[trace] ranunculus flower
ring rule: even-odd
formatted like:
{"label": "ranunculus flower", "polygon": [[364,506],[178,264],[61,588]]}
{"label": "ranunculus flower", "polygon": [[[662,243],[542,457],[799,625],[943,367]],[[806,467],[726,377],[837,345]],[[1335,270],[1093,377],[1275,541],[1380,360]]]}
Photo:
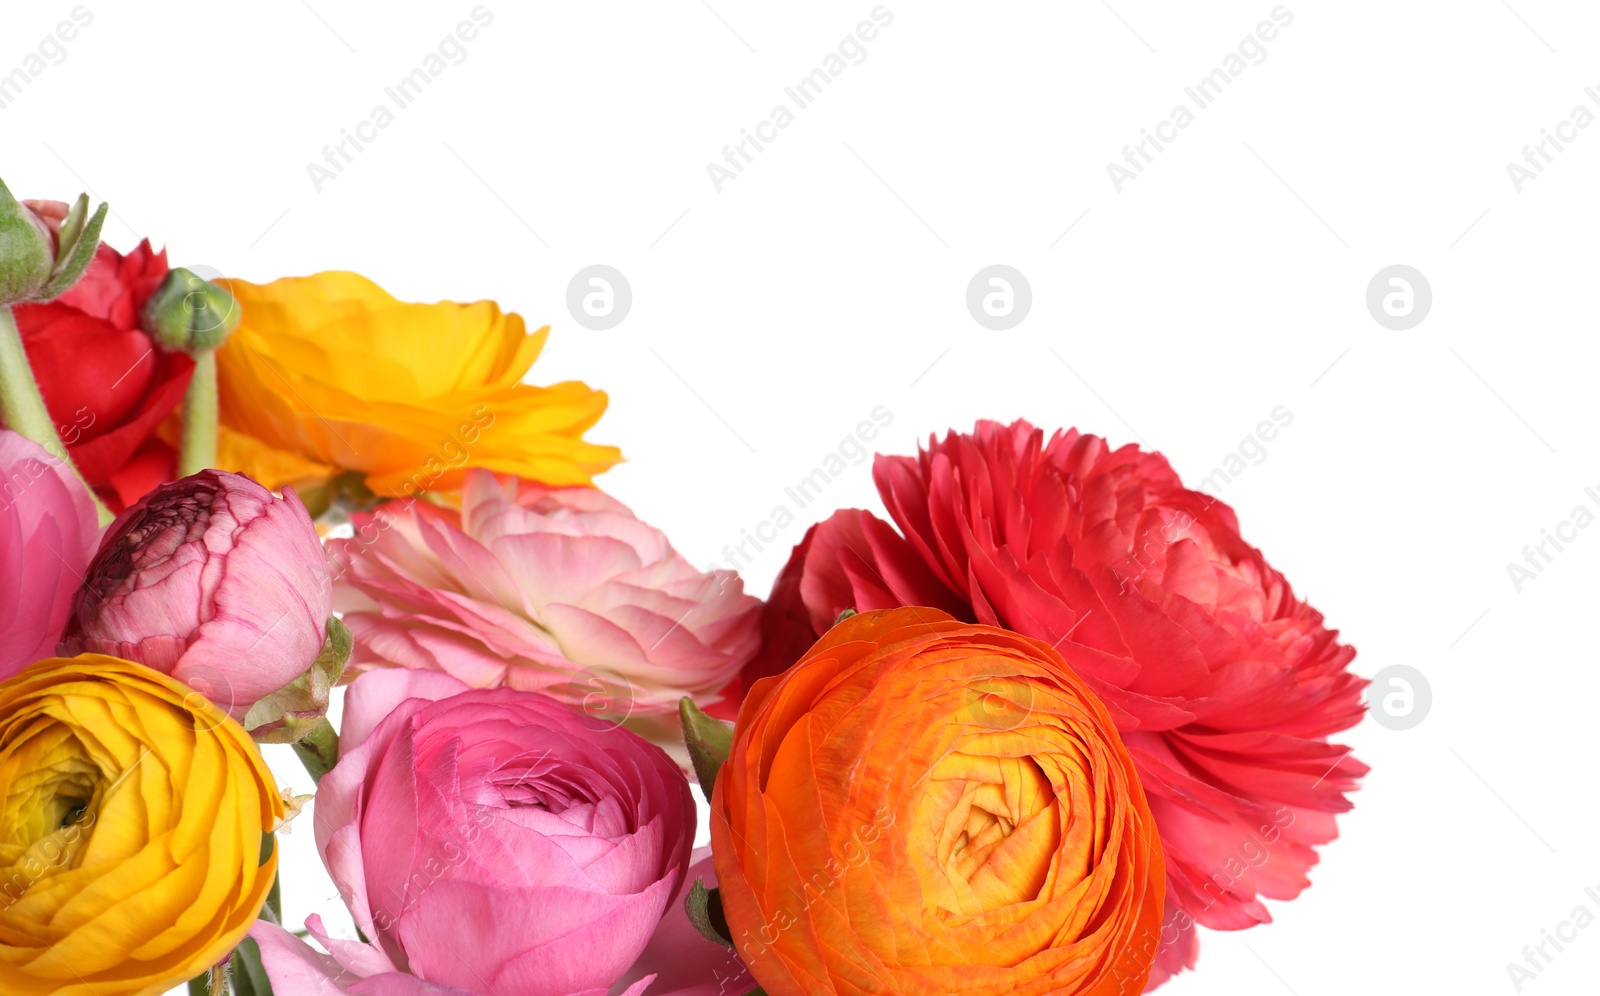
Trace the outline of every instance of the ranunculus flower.
{"label": "ranunculus flower", "polygon": [[459,488],[466,467],[482,467],[556,485],[586,484],[621,458],[616,448],[585,443],[583,435],[603,414],[607,396],[575,381],[544,388],[522,383],[545,343],[548,327],[529,335],[522,317],[502,312],[493,302],[404,304],[354,272],[328,272],[261,285],[233,279],[225,283],[242,307],[242,322],[218,354],[222,424],[219,460],[225,468],[249,474],[275,490],[289,483],[305,490],[352,471],[378,496],[399,496]]}
{"label": "ranunculus flower", "polygon": [[712,800],[712,841],[724,912],[737,949],[764,990],[773,996],[892,993],[1034,996],[1114,996],[1142,989],[1159,943],[1164,885],[1161,849],[1134,767],[1103,703],[1048,644],[989,626],[962,624],[929,607],[857,614],[842,621],[785,674],[757,683],[741,708],[730,755],[717,775]]}
{"label": "ranunculus flower", "polygon": [[190,357],[160,351],[139,325],[139,311],[169,271],[165,251],[156,254],[146,240],[125,256],[102,243],[83,277],[58,299],[45,304],[23,304],[13,310],[35,377],[57,430],[81,474],[116,510],[127,507],[157,484],[172,479],[177,472],[176,452],[154,436],[158,426],[181,402],[194,366]]}
{"label": "ranunculus flower", "polygon": [[73,597],[99,540],[98,520],[91,499],[71,470],[38,445],[12,431],[0,429],[0,678],[8,677],[39,659],[53,655],[70,613]]}
{"label": "ranunculus flower", "polygon": [[446,672],[474,687],[500,686],[545,690],[576,705],[615,716],[660,717],[674,731],[678,702],[684,695],[709,703],[759,647],[759,605],[733,572],[701,572],[681,557],[659,531],[640,521],[622,504],[594,488],[551,488],[474,471],[466,479],[459,513],[421,502],[397,513],[387,508],[354,516],[355,537],[328,543],[335,576],[335,603],[357,639],[351,667],[393,666]]}
{"label": "ranunculus flower", "polygon": [[155,996],[202,973],[228,955],[251,927],[274,881],[278,855],[273,833],[286,813],[271,772],[246,733],[204,697],[155,670],[112,658],[90,655],[44,660],[0,684],[0,923],[0,991],[10,996]]}
{"label": "ranunculus flower", "polygon": [[108,530],[77,594],[62,646],[65,653],[97,652],[126,658],[171,675],[211,697],[238,719],[258,700],[297,679],[311,667],[324,643],[332,596],[324,553],[309,514],[291,489],[280,499],[246,476],[206,470],[188,478],[160,486],[119,516]]}
{"label": "ranunculus flower", "polygon": [[951,434],[914,458],[878,456],[873,475],[895,527],[860,509],[839,512],[809,532],[785,569],[767,609],[768,651],[749,668],[748,680],[781,669],[791,658],[785,640],[797,626],[821,634],[845,607],[865,610],[906,604],[939,606],[960,617],[1002,626],[1051,643],[1106,701],[1138,766],[1166,850],[1170,912],[1155,982],[1195,960],[1194,924],[1234,930],[1271,920],[1259,897],[1290,900],[1306,887],[1315,846],[1336,837],[1335,814],[1351,808],[1346,795],[1368,769],[1326,738],[1361,719],[1363,681],[1347,670],[1355,653],[1239,533],[1234,511],[1210,496],[1186,489],[1163,457],[1131,445],[1112,451],[1102,439],[1073,430],[1050,437],[1021,420],[1010,426],[981,421],[973,435]]}
{"label": "ranunculus flower", "polygon": [[[320,963],[328,980],[352,993],[489,992],[535,996],[604,992],[636,961],[683,882],[694,834],[694,809],[687,782],[664,752],[623,728],[595,723],[547,695],[507,688],[473,690],[445,674],[381,669],[358,677],[346,695],[338,765],[319,783],[315,829],[323,860],[368,944],[330,938],[315,917],[306,925],[333,957]],[[269,935],[262,954],[273,979],[304,979],[318,963]],[[302,983],[282,992],[316,992]]]}

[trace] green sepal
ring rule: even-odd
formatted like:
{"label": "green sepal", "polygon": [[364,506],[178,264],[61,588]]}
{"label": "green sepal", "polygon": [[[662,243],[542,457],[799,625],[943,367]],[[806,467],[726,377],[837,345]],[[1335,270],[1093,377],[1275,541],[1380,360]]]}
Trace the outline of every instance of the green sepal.
{"label": "green sepal", "polygon": [[711,941],[730,948],[734,947],[723,910],[719,890],[715,889],[708,890],[701,879],[696,880],[685,897],[685,909],[691,923],[702,936]]}
{"label": "green sepal", "polygon": [[709,803],[717,774],[730,755],[734,731],[733,726],[715,719],[702,712],[688,696],[680,700],[680,718],[686,744],[702,793]]}
{"label": "green sepal", "polygon": [[330,616],[326,624],[326,638],[321,651],[307,671],[289,684],[257,701],[245,714],[243,725],[258,743],[297,743],[311,733],[324,720],[332,690],[342,676],[353,649],[353,636],[347,626],[336,617]]}
{"label": "green sepal", "polygon": [[[61,244],[49,281],[38,295],[37,300],[49,301],[63,294],[80,279],[92,261],[99,245],[101,233],[108,210],[108,204],[102,203],[80,232],[76,232],[70,246],[66,239],[67,229],[65,224],[60,232]],[[87,195],[81,195],[73,210],[75,215],[81,207],[87,209]],[[68,223],[73,222],[73,216],[69,214]]]}

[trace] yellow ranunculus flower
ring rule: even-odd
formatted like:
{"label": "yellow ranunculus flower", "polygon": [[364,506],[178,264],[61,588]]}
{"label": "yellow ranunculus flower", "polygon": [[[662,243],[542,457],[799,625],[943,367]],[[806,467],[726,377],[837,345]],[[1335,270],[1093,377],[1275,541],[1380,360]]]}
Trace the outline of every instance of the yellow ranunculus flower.
{"label": "yellow ranunculus flower", "polygon": [[577,381],[542,387],[521,383],[545,344],[548,326],[530,335],[521,316],[502,312],[494,302],[413,304],[398,301],[368,279],[349,272],[328,272],[258,285],[239,280],[225,281],[241,305],[242,321],[218,354],[222,432],[219,447],[220,467],[250,475],[272,490],[287,485],[309,490],[348,470],[364,476],[366,486],[379,495],[396,496],[459,488],[466,468],[480,467],[554,485],[583,485],[621,459],[617,448],[588,443],[581,437],[605,412],[606,395]]}
{"label": "yellow ranunculus flower", "polygon": [[234,948],[255,920],[276,876],[277,846],[270,834],[285,813],[271,773],[247,734],[220,709],[183,684],[144,666],[99,655],[44,660],[0,684],[0,992],[8,996],[154,996],[205,972]]}

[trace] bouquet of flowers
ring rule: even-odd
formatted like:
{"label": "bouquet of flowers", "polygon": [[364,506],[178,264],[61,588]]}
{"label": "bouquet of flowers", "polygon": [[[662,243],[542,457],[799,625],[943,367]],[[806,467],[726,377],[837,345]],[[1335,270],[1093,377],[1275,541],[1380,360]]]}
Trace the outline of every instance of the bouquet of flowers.
{"label": "bouquet of flowers", "polygon": [[[655,529],[593,483],[621,453],[586,439],[608,399],[583,383],[527,383],[547,335],[492,304],[404,304],[356,273],[330,272],[260,285],[173,269],[146,241],[125,255],[98,243],[106,206],[18,200],[0,183],[0,965],[0,993],[111,996],[167,992],[488,996],[800,994],[1119,994],[1145,992],[1197,963],[1197,927],[1240,930],[1271,919],[1262,899],[1294,899],[1366,768],[1328,738],[1361,719],[1363,681],[1349,670],[1354,653],[1241,533],[1231,508],[1184,485],[1162,456],[1079,432],[982,422],[905,456],[878,455],[871,471],[888,517],[841,509],[806,532],[764,603],[730,571],[698,571]],[[277,836],[311,800],[276,785],[258,745],[292,744],[313,783],[315,843],[355,929],[281,922]],[[696,849],[696,789],[710,806],[710,848]],[[343,687],[338,728],[327,709]]]}

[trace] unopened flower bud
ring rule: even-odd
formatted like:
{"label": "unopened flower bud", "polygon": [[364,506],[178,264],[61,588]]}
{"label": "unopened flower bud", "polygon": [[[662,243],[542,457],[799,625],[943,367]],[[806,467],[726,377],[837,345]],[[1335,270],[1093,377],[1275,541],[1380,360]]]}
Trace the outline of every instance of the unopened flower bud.
{"label": "unopened flower bud", "polygon": [[210,470],[158,487],[122,514],[109,529],[76,597],[62,646],[64,654],[103,653],[142,664],[175,677],[241,720],[253,704],[303,677],[324,652],[332,607],[331,587],[319,537],[303,505],[289,488],[280,499],[243,475]]}
{"label": "unopened flower bud", "polygon": [[218,349],[240,322],[240,310],[236,300],[227,289],[209,281],[184,268],[176,268],[169,271],[162,284],[148,299],[141,314],[140,326],[166,351],[193,354]]}
{"label": "unopened flower bud", "polygon": [[55,259],[54,236],[45,220],[31,209],[16,200],[4,183],[0,181],[0,307],[32,299],[49,281]]}
{"label": "unopened flower bud", "polygon": [[0,307],[27,301],[46,302],[62,295],[83,275],[99,247],[100,233],[109,207],[103,203],[91,217],[87,195],[82,195],[71,205],[54,201],[18,201],[0,181]]}

